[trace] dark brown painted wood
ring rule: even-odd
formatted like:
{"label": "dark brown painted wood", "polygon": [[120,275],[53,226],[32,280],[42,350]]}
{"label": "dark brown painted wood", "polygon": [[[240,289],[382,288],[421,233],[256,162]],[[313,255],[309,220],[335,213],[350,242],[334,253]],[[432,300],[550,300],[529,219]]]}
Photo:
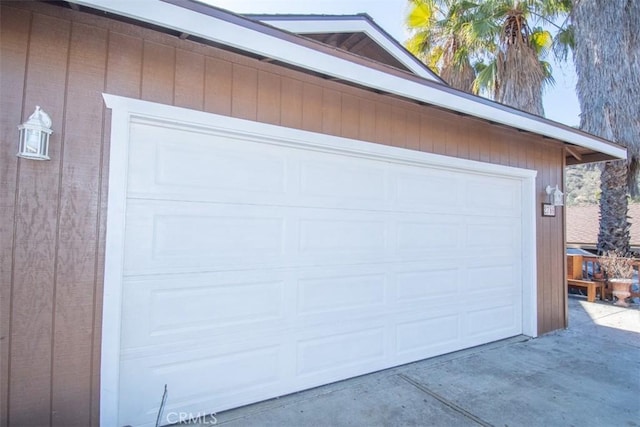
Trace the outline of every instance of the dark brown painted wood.
{"label": "dark brown painted wood", "polygon": [[107,31],[74,22],[70,41],[69,64],[67,78],[68,94],[65,107],[64,152],[62,163],[61,192],[59,205],[58,254],[56,261],[54,329],[54,338],[52,373],[52,418],[54,426],[85,426],[90,425],[93,316],[93,299],[97,237],[99,178],[95,171],[100,170],[100,156],[102,141],[102,127],[103,105],[100,94],[104,91],[107,50]]}
{"label": "dark brown painted wood", "polygon": [[360,99],[359,106],[360,107],[359,114],[359,128],[358,135],[361,140],[370,141],[375,141],[376,137],[376,104],[372,100],[366,99]]}
{"label": "dark brown painted wood", "polygon": [[106,91],[111,94],[135,98],[139,98],[141,94],[142,64],[143,52],[143,40],[126,35],[113,32],[108,33],[108,55],[106,67]]}
{"label": "dark brown painted wood", "polygon": [[259,71],[258,74],[257,112],[257,120],[261,122],[279,125],[281,117],[281,95],[282,91],[281,84],[281,77],[270,72],[263,71]]}
{"label": "dark brown painted wood", "polygon": [[[132,25],[39,2],[0,3],[1,19],[0,182],[4,191],[0,194],[0,234],[1,326],[0,357],[1,425],[99,425],[101,324],[111,115],[102,101],[103,92],[295,128],[471,159],[537,170],[536,192],[539,334],[566,326],[566,296],[564,286],[563,215],[542,219],[539,208],[546,199],[545,186],[563,183],[564,154],[561,143],[468,117],[360,89]],[[54,124],[49,163],[15,159],[17,127],[39,104],[51,114]]]}
{"label": "dark brown painted wood", "polygon": [[433,153],[433,143],[432,126],[429,119],[428,115],[423,112],[420,115],[420,130],[419,137],[420,141],[419,148],[421,151]]}
{"label": "dark brown painted wood", "polygon": [[[554,220],[554,234],[552,237],[556,240],[552,245],[553,251],[551,255],[551,271],[555,272],[560,271],[566,272],[565,227],[565,208],[562,206]],[[567,291],[562,280],[560,284],[556,283],[552,288],[555,298],[551,315],[553,319],[552,321],[551,330],[564,328],[567,324],[565,320]],[[554,177],[550,185],[558,184],[561,189],[564,189],[565,152],[563,148],[559,147],[555,149],[555,156],[552,150],[550,161],[555,167],[550,168]],[[552,277],[552,281],[557,281],[557,277]],[[563,279],[567,276],[565,272]]]}
{"label": "dark brown painted wood", "polygon": [[406,148],[407,148],[419,151],[420,149],[420,142],[421,120],[421,116],[419,112],[412,110],[407,110],[406,125],[406,139],[405,144]]}
{"label": "dark brown painted wood", "polygon": [[359,98],[350,94],[342,94],[341,115],[341,135],[347,138],[358,139],[359,135],[359,129],[360,125],[359,120]]}
{"label": "dark brown painted wood", "polygon": [[205,111],[218,114],[231,115],[232,85],[233,67],[231,63],[227,61],[211,57],[207,57],[205,61],[205,91],[204,95],[205,101]]}
{"label": "dark brown painted wood", "polygon": [[302,128],[310,131],[321,132],[322,130],[322,119],[323,107],[322,98],[323,96],[321,87],[315,84],[311,84],[306,82],[303,85],[303,96],[302,119]]}
{"label": "dark brown painted wood", "polygon": [[341,124],[342,120],[341,113],[341,95],[339,91],[325,87],[322,92],[322,133],[338,136],[341,134]]}
{"label": "dark brown painted wood", "polygon": [[237,64],[233,64],[232,91],[232,106],[231,115],[239,118],[251,120],[256,120],[257,114],[257,69]]}
{"label": "dark brown painted wood", "polygon": [[[547,158],[544,147],[538,147],[536,159],[538,171],[540,169],[541,177],[537,182],[538,192],[541,196],[538,205],[539,207],[541,202],[546,201],[545,191],[546,183],[550,182],[551,174],[547,168],[543,168]],[[550,305],[550,286],[543,286],[539,288],[539,297],[541,301],[546,301],[545,305],[539,305],[539,327],[543,330],[549,330],[551,326]],[[550,257],[552,238],[543,238],[551,233],[553,223],[552,218],[546,217],[542,217],[542,225],[538,234],[538,240],[542,242],[541,246],[542,252],[539,251],[539,256],[544,257]],[[545,268],[539,263],[539,270],[542,274],[541,278],[544,283],[550,283],[552,279],[550,268]]]}
{"label": "dark brown painted wood", "polygon": [[37,14],[33,18],[28,53],[23,121],[31,114],[35,105],[40,105],[51,117],[55,133],[51,136],[49,154],[53,160],[46,162],[19,160],[19,169],[15,228],[11,332],[9,416],[11,425],[47,425],[51,423],[53,326],[55,299],[55,260],[58,252],[57,229],[58,225],[61,155],[63,151],[63,124],[70,22]]}
{"label": "dark brown painted wood", "polygon": [[444,154],[451,157],[459,157],[458,148],[458,139],[459,135],[458,133],[459,125],[448,120],[448,125],[444,133],[444,139],[446,142],[446,146]]}
{"label": "dark brown painted wood", "polygon": [[174,104],[177,106],[199,110],[204,108],[205,61],[205,56],[182,49],[176,49],[176,56],[175,81],[174,85],[175,89]]}
{"label": "dark brown painted wood", "polygon": [[392,106],[389,104],[381,102],[376,102],[375,107],[375,133],[373,142],[390,144],[392,133],[392,126],[391,128],[392,120]]}
{"label": "dark brown painted wood", "polygon": [[432,125],[431,132],[430,132],[433,149],[433,153],[438,154],[446,155],[446,151],[447,133],[451,127],[446,119],[443,117],[443,113],[439,111],[436,111],[434,117],[430,117],[429,119]]}
{"label": "dark brown painted wood", "polygon": [[286,79],[285,84],[281,84],[281,97],[280,118],[280,122],[282,126],[300,129],[303,123],[303,84],[301,81],[293,79]]}
{"label": "dark brown painted wood", "polygon": [[17,130],[16,126],[22,121],[24,79],[27,61],[27,54],[31,17],[29,13],[21,11],[11,14],[0,14],[0,77],[0,98],[1,102],[0,127],[0,329],[0,426],[5,427],[9,424],[9,386],[11,330],[12,275],[15,221],[15,204],[18,185]]}
{"label": "dark brown painted wood", "polygon": [[407,114],[406,110],[401,107],[397,106],[392,106],[390,118],[391,122],[391,136],[389,140],[392,145],[398,147],[404,148],[406,146],[407,132]]}
{"label": "dark brown painted wood", "polygon": [[175,64],[176,53],[174,48],[150,41],[144,41],[143,56],[143,64],[142,95],[143,99],[160,103],[173,104],[174,98]]}

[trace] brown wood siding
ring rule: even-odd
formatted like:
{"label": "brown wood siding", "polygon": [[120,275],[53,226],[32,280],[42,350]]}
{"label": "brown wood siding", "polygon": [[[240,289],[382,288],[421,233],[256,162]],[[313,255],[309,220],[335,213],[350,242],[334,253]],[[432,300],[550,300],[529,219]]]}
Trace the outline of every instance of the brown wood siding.
{"label": "brown wood siding", "polygon": [[[41,3],[0,3],[1,7],[0,186],[0,322],[0,425],[98,425],[100,351],[110,117],[100,94],[104,92],[301,129],[464,158],[537,170],[538,327],[540,334],[566,326],[566,295],[564,287],[564,215],[542,219],[539,207],[545,199],[544,187],[563,183],[564,153],[560,143],[478,120],[340,84],[142,28]],[[17,126],[29,116],[37,104],[52,115],[53,125],[49,162],[24,161],[15,157]]]}

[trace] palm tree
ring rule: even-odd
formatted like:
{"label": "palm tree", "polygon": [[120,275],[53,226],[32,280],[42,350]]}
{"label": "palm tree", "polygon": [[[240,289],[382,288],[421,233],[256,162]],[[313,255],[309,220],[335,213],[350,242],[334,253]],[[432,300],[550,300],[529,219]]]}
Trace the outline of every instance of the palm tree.
{"label": "palm tree", "polygon": [[482,1],[453,0],[409,0],[409,11],[407,25],[413,34],[407,43],[407,48],[439,72],[442,77],[454,87],[469,91],[469,81],[473,78],[472,92],[485,94],[498,101],[538,115],[543,115],[542,96],[544,87],[553,83],[550,66],[542,60],[551,46],[552,37],[550,32],[540,27],[530,28],[529,21],[552,21],[562,14],[566,14],[568,0],[489,0]]}
{"label": "palm tree", "polygon": [[607,162],[602,166],[600,212],[600,228],[598,238],[598,249],[601,253],[612,251],[624,254],[629,254],[628,194],[637,196],[638,190],[637,184],[640,161],[640,2],[636,0],[573,0],[574,59],[578,78],[577,93],[581,108],[581,129],[628,147],[628,161]]}
{"label": "palm tree", "polygon": [[471,92],[473,88],[475,77],[475,72],[471,62],[474,49],[480,48],[472,45],[479,39],[470,40],[466,35],[464,29],[470,18],[470,9],[475,8],[475,4],[462,2],[455,0],[409,0],[410,7],[407,19],[408,28],[412,30],[412,35],[406,42],[407,49],[433,69],[437,71],[439,75],[453,87],[464,91]]}
{"label": "palm tree", "polygon": [[499,32],[500,48],[497,54],[496,61],[497,75],[496,100],[503,103],[544,117],[542,97],[545,84],[553,84],[548,63],[541,61],[540,56],[544,55],[551,46],[551,34],[541,28],[536,28],[534,32],[529,28],[528,19],[532,11],[528,9],[532,5],[522,2],[511,5],[506,2],[502,2],[494,13],[496,17],[504,16],[504,20]]}

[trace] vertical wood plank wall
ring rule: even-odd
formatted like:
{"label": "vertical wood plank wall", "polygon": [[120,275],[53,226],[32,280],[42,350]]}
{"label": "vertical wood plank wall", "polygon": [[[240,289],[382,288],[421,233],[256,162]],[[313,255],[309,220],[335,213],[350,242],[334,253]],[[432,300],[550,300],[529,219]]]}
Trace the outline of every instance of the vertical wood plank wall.
{"label": "vertical wood plank wall", "polygon": [[[544,197],[544,186],[563,183],[564,152],[559,143],[454,114],[357,89],[142,28],[41,3],[1,3],[0,44],[0,216],[0,427],[26,425],[83,426],[98,425],[101,305],[104,253],[110,116],[100,96],[105,92],[274,124],[447,155],[537,170],[538,208]],[[564,285],[564,256],[563,215],[543,219],[537,211],[539,333],[566,327],[566,299]],[[15,157],[17,126],[29,116],[37,104],[51,115],[53,123],[49,162],[23,161]]]}

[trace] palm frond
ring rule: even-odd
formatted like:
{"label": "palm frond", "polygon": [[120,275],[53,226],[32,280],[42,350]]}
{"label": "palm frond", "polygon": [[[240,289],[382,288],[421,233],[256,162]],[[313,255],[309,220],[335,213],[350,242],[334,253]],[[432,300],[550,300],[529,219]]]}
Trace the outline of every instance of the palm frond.
{"label": "palm frond", "polygon": [[474,66],[476,73],[476,78],[473,87],[473,93],[478,94],[483,94],[491,98],[495,96],[496,91],[497,75],[496,60],[494,59],[488,63],[482,62],[477,62]]}
{"label": "palm frond", "polygon": [[553,42],[553,37],[550,32],[540,27],[537,27],[532,30],[529,41],[531,46],[535,50],[539,57],[544,58],[548,53],[552,46]]}
{"label": "palm frond", "polygon": [[551,48],[554,54],[555,58],[563,62],[567,60],[570,52],[574,49],[575,45],[575,30],[573,25],[569,25],[564,28],[558,31],[555,36]]}
{"label": "palm frond", "polygon": [[435,14],[434,5],[432,1],[412,1],[409,12],[407,16],[406,21],[408,27],[413,29],[428,26],[434,18]]}
{"label": "palm frond", "polygon": [[549,88],[555,87],[556,82],[553,76],[553,71],[552,67],[550,63],[546,61],[540,61],[540,66],[542,67],[543,73],[542,88],[544,92]]}

